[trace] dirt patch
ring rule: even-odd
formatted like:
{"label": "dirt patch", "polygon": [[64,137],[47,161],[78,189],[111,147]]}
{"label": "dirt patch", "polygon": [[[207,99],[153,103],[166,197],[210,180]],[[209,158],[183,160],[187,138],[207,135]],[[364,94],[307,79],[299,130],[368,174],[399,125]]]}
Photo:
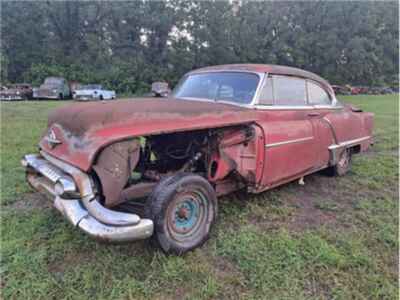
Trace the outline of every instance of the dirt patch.
{"label": "dirt patch", "polygon": [[261,197],[266,198],[262,201],[270,201],[268,193],[275,193],[276,197],[282,201],[275,205],[275,207],[285,212],[282,215],[273,213],[262,219],[258,219],[251,216],[250,222],[256,226],[260,227],[264,230],[272,230],[282,228],[297,232],[322,227],[320,226],[348,228],[348,225],[340,220],[340,215],[344,213],[349,209],[353,209],[357,198],[354,192],[344,187],[344,183],[335,177],[331,177],[318,173],[304,177],[305,185],[299,185],[297,180],[270,191],[266,191]]}
{"label": "dirt patch", "polygon": [[26,211],[48,209],[52,208],[52,201],[47,198],[39,193],[28,193],[30,194],[25,194],[21,196],[21,199],[19,199],[9,205],[5,206],[8,209],[20,211]]}
{"label": "dirt patch", "polygon": [[237,299],[242,298],[248,291],[246,287],[246,278],[231,261],[223,257],[219,256],[214,256],[210,253],[207,257],[207,259],[211,259],[212,270],[216,279],[221,289],[218,293],[225,298],[230,299]]}
{"label": "dirt patch", "polygon": [[78,265],[84,264],[88,262],[92,259],[92,255],[91,255],[87,252],[76,252],[72,253],[69,253],[65,255],[62,259],[58,259],[54,261],[49,263],[47,267],[48,271],[56,276],[62,277],[63,276],[65,271],[69,268],[73,268]]}
{"label": "dirt patch", "polygon": [[[339,204],[336,200],[337,195],[332,192],[332,184],[326,181],[323,177],[324,176],[312,175],[305,178],[306,186],[302,186],[292,187],[296,190],[285,200],[287,205],[296,207],[287,225],[290,230],[296,231],[300,231],[317,228],[323,226],[332,225],[337,222],[336,211],[344,209],[346,205]],[[298,183],[293,183],[290,185],[295,185]]]}

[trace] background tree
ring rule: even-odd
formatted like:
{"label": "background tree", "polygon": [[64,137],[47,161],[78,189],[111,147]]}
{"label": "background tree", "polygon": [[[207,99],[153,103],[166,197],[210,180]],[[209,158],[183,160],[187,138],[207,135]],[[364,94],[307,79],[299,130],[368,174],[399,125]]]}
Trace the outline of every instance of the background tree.
{"label": "background tree", "polygon": [[305,2],[277,1],[189,1],[179,0],[157,1],[144,0],[140,1],[45,1],[1,1],[1,40],[0,57],[2,82],[16,82],[27,81],[38,85],[46,76],[57,75],[85,83],[98,82],[123,93],[139,93],[147,89],[153,80],[167,80],[173,84],[186,72],[194,68],[210,65],[230,63],[268,63],[295,66],[318,73],[333,83],[367,84],[372,85],[391,84],[398,79],[399,54],[398,29],[398,1],[373,2],[369,1],[313,1]]}

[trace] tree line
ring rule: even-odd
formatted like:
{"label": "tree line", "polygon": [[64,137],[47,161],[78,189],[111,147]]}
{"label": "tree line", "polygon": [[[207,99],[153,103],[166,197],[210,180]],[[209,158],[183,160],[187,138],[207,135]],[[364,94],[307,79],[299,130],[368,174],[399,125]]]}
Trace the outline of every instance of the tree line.
{"label": "tree line", "polygon": [[122,93],[138,93],[146,90],[151,82],[161,80],[169,81],[173,86],[186,71],[203,66],[232,63],[264,63],[294,66],[314,72],[337,84],[372,85],[392,84],[398,80],[399,57],[398,26],[398,1],[296,1],[189,1],[179,0],[157,1],[143,0],[139,1],[1,1],[1,46],[0,50],[1,82],[29,82],[37,85],[47,76],[63,76],[69,80],[101,83]]}

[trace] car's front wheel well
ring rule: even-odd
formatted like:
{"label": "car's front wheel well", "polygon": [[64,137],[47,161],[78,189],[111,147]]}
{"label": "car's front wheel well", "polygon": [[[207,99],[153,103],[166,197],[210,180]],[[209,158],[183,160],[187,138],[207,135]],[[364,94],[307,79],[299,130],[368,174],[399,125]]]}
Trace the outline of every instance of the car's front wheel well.
{"label": "car's front wheel well", "polygon": [[222,195],[248,184],[255,184],[258,165],[256,161],[257,148],[256,129],[251,125],[242,125],[238,126],[213,129],[208,129],[169,133],[150,136],[138,137],[113,144],[104,148],[97,158],[93,167],[99,179],[106,205],[111,206],[127,201],[140,199],[147,196],[158,182],[164,178],[180,172],[186,172],[196,174],[206,179]]}

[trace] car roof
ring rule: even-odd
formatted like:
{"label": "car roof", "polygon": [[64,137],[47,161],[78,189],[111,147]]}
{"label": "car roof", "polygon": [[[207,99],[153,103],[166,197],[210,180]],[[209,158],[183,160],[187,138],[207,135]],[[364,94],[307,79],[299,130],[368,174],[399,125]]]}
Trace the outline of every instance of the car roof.
{"label": "car roof", "polygon": [[219,65],[201,68],[191,71],[188,74],[200,73],[210,71],[242,71],[262,73],[269,73],[274,74],[300,77],[313,80],[319,83],[329,91],[332,92],[332,89],[330,85],[326,80],[319,76],[311,72],[304,70],[298,68],[280,65],[266,64],[228,64],[226,65]]}

